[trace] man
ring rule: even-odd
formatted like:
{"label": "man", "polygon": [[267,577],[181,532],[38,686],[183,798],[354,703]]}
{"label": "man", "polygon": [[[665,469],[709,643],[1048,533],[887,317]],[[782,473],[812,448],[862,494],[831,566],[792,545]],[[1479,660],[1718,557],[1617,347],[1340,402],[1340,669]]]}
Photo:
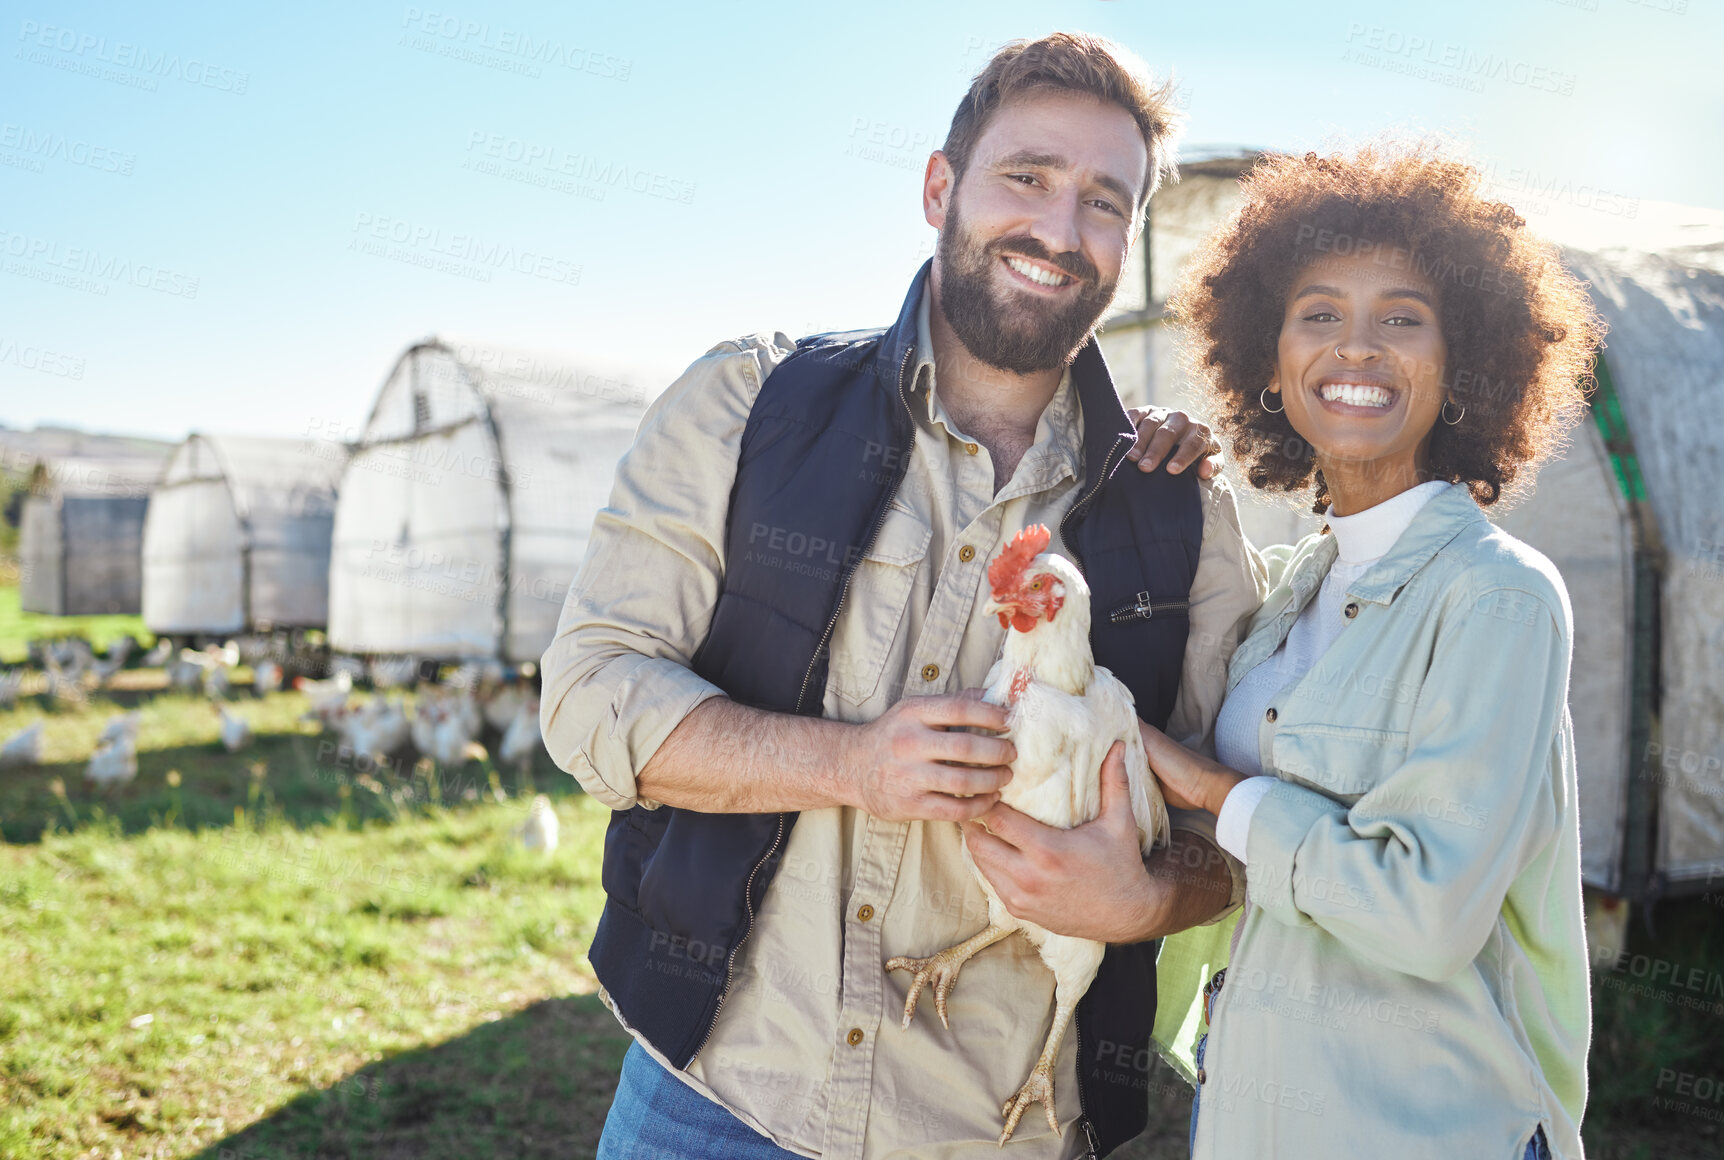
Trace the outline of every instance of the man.
{"label": "man", "polygon": [[[1022,939],[1009,939],[970,960],[950,1000],[950,1032],[929,1017],[900,1028],[908,977],[882,969],[889,957],[929,955],[982,929],[986,899],[964,862],[959,826],[993,808],[1013,760],[1002,711],[975,698],[1004,634],[985,611],[987,561],[1026,524],[1055,528],[1054,548],[1083,566],[1093,593],[1095,655],[1132,689],[1140,717],[1201,744],[1223,696],[1225,660],[1259,596],[1229,491],[1188,471],[1209,437],[1194,426],[1165,470],[1121,468],[1134,437],[1093,338],[1170,157],[1167,96],[1097,38],[1062,34],[1005,47],[976,79],[925,173],[924,214],[941,238],[892,328],[803,339],[756,335],[713,347],[654,403],[625,459],[544,663],[543,725],[552,756],[613,810],[602,873],[609,900],[589,954],[608,1004],[635,1037],[600,1148],[601,1157],[994,1156],[1002,1106],[1039,1050],[1052,1006],[1052,975]],[[1099,820],[1073,831],[1038,834],[1022,815],[980,857],[1008,906],[1059,907],[1057,930],[1112,942],[1054,1074],[1061,1137],[1026,1117],[1010,1146],[1022,1158],[1105,1153],[1143,1129],[1154,996],[1154,938],[1219,916],[1238,895],[1229,866],[1201,834],[1183,831],[1145,864],[1119,793]],[[1109,620],[1145,591],[1168,613]]]}

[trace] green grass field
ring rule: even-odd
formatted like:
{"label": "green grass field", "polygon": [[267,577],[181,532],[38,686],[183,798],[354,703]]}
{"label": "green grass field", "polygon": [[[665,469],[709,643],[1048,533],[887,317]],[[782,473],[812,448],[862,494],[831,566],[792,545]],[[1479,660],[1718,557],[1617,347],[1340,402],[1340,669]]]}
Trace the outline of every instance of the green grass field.
{"label": "green grass field", "polygon": [[[591,1157],[627,1042],[598,1001],[584,951],[602,902],[598,858],[607,814],[543,759],[524,779],[477,761],[458,771],[351,768],[304,722],[298,693],[232,702],[260,735],[250,750],[231,757],[218,747],[216,715],[199,699],[178,694],[144,698],[137,781],[104,794],[84,786],[81,769],[112,704],[51,708],[32,697],[0,715],[0,739],[40,717],[47,726],[46,766],[0,775],[0,1158],[199,1157],[205,1160],[366,1160],[370,1158]],[[1694,1099],[1695,1077],[1724,1079],[1724,1015],[1694,1006],[1724,969],[1719,907],[1700,899],[1659,909],[1659,938],[1637,930],[1631,949],[1651,966],[1597,975],[1588,1154],[1596,1160],[1693,1160],[1724,1155],[1716,1113],[1724,1104]],[[1152,1132],[1114,1155],[1130,1160],[1184,1158],[1187,1090],[1160,1068],[1152,1078]],[[560,848],[549,859],[520,850],[511,838],[535,790],[553,795],[562,828]]]}

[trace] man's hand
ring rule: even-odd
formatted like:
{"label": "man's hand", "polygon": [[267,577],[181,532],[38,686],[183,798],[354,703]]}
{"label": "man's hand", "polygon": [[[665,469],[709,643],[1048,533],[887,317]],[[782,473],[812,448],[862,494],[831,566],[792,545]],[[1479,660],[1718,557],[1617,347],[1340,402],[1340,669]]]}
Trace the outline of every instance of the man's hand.
{"label": "man's hand", "polygon": [[1223,462],[1222,449],[1208,425],[1196,420],[1182,411],[1152,407],[1129,409],[1128,414],[1138,434],[1136,442],[1126,457],[1136,463],[1141,471],[1153,471],[1168,454],[1167,467],[1170,474],[1178,474],[1192,463],[1197,462],[1199,479],[1211,479],[1220,469]]}
{"label": "man's hand", "polygon": [[1130,805],[1123,744],[1115,742],[1101,768],[1101,813],[1096,819],[1067,831],[1047,826],[1001,802],[962,828],[971,856],[1011,914],[1060,934],[1108,942],[1134,942],[1157,936],[1156,926],[1175,883],[1157,883],[1146,870],[1138,843],[1136,823]]}
{"label": "man's hand", "polygon": [[842,790],[843,803],[889,821],[938,820],[962,822],[979,816],[997,803],[1000,789],[1009,781],[1016,748],[1006,739],[956,731],[960,727],[982,728],[997,733],[1006,730],[1006,708],[981,701],[976,691],[952,695],[904,698],[871,723],[850,729],[840,760],[846,772]]}

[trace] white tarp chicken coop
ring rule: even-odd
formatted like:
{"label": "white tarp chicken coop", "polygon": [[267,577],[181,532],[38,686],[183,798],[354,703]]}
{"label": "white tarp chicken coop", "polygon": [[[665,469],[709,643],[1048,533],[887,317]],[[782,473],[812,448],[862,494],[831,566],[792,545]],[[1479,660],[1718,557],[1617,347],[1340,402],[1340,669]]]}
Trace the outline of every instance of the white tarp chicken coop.
{"label": "white tarp chicken coop", "polygon": [[322,628],[327,618],[330,547],[337,488],[348,449],[325,440],[192,434],[175,451],[155,491],[143,536],[143,619],[153,633],[171,635],[214,635],[288,628]]}
{"label": "white tarp chicken coop", "polygon": [[[1724,457],[1715,442],[1724,425],[1724,214],[1681,207],[1582,198],[1570,187],[1497,189],[1496,195],[1520,208],[1532,228],[1564,244],[1565,261],[1587,283],[1609,326],[1590,421],[1575,429],[1564,456],[1542,469],[1534,493],[1490,517],[1552,559],[1565,579],[1576,615],[1570,696],[1580,779],[1583,873],[1591,885],[1640,898],[1700,887],[1724,870],[1724,502]],[[1237,181],[1258,155],[1244,151],[1181,164],[1181,180],[1160,190],[1151,203],[1147,237],[1101,338],[1123,398],[1204,412],[1206,404],[1187,378],[1164,307],[1181,265],[1241,202]],[[1320,527],[1318,519],[1291,501],[1255,491],[1234,474],[1245,532],[1258,544],[1290,542]]]}
{"label": "white tarp chicken coop", "polygon": [[163,462],[159,455],[95,457],[44,457],[34,461],[20,515],[20,605],[24,611],[52,615],[135,614],[140,610],[141,584],[139,550],[151,488]]}
{"label": "white tarp chicken coop", "polygon": [[567,363],[531,354],[431,339],[408,348],[386,379],[345,473],[336,519],[331,580],[330,644],[342,652],[444,659],[492,658],[511,663],[536,662],[552,639],[565,594],[583,555],[594,514],[607,502],[617,461],[629,446],[645,408],[641,375],[593,363]]}

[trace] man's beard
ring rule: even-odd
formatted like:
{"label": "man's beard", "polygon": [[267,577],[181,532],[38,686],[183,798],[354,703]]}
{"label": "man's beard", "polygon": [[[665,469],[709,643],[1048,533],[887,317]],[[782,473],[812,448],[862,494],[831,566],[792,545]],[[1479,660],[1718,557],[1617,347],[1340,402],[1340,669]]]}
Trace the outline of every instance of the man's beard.
{"label": "man's beard", "polygon": [[[1004,371],[1022,375],[1067,365],[1074,359],[1115,295],[1117,279],[1101,284],[1094,264],[1078,250],[1054,256],[1037,239],[1027,236],[1000,238],[984,244],[973,239],[962,227],[954,199],[937,243],[942,273],[940,305],[948,321],[968,351],[983,362]],[[1029,293],[1018,294],[996,287],[994,269],[1003,254],[1015,254],[1051,265],[1081,282],[1070,301],[1058,307],[1033,301]]]}

